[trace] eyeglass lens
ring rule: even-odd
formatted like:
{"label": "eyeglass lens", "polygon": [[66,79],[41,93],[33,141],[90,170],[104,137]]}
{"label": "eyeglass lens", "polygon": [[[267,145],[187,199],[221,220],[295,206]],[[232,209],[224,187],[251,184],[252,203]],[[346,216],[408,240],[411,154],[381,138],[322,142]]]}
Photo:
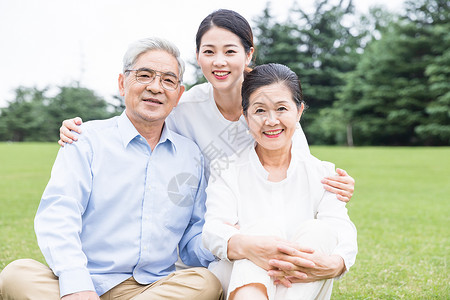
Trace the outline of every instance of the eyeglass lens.
{"label": "eyeglass lens", "polygon": [[148,84],[152,82],[155,78],[156,76],[160,76],[160,82],[163,88],[167,89],[168,90],[174,90],[177,88],[178,84],[178,78],[175,76],[170,74],[164,73],[160,73],[160,75],[157,74],[156,71],[149,69],[143,69],[141,70],[137,70],[136,73],[136,78],[138,82],[144,84]]}

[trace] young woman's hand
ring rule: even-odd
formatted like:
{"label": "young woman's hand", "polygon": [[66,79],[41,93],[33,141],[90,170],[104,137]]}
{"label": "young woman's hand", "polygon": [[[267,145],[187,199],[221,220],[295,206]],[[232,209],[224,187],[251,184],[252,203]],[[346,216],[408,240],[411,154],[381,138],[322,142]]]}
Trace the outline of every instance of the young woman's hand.
{"label": "young woman's hand", "polygon": [[72,143],[72,142],[77,140],[77,138],[73,133],[72,131],[79,133],[81,133],[81,128],[78,126],[82,124],[82,120],[80,117],[76,117],[76,118],[64,120],[61,127],[60,128],[60,139],[58,143],[60,146],[64,147],[65,143]]}
{"label": "young woman's hand", "polygon": [[328,191],[336,194],[338,199],[344,202],[349,202],[354,193],[355,185],[355,181],[345,170],[337,168],[336,171],[339,175],[326,177],[320,181],[324,184],[324,188]]}

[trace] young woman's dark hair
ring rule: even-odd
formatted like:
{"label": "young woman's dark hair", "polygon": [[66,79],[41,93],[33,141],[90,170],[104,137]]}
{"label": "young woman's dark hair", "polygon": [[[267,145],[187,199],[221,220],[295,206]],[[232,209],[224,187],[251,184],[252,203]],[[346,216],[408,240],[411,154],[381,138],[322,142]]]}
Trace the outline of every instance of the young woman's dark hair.
{"label": "young woman's dark hair", "polygon": [[253,36],[252,30],[246,19],[235,11],[224,9],[220,9],[208,15],[201,23],[198,29],[196,36],[196,51],[199,52],[202,37],[210,28],[215,26],[221,28],[228,30],[233,33],[239,37],[244,48],[247,54],[253,46],[254,49]]}
{"label": "young woman's dark hair", "polygon": [[299,108],[303,102],[303,95],[300,82],[296,74],[286,66],[280,64],[270,63],[257,66],[250,72],[245,75],[241,90],[243,113],[246,117],[249,104],[249,99],[252,93],[254,93],[259,88],[276,83],[283,83],[290,91],[293,96],[293,100]]}

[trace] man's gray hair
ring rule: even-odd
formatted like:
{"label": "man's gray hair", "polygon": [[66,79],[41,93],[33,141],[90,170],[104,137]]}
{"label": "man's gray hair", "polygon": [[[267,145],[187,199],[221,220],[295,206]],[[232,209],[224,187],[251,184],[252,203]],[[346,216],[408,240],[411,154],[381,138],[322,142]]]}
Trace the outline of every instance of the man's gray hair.
{"label": "man's gray hair", "polygon": [[123,61],[123,72],[125,73],[126,70],[131,69],[140,55],[146,52],[153,50],[160,50],[165,51],[170,54],[177,59],[179,72],[179,78],[182,82],[185,68],[184,62],[180,56],[180,52],[178,48],[172,43],[164,39],[156,37],[151,37],[136,41],[130,44],[124,56]]}

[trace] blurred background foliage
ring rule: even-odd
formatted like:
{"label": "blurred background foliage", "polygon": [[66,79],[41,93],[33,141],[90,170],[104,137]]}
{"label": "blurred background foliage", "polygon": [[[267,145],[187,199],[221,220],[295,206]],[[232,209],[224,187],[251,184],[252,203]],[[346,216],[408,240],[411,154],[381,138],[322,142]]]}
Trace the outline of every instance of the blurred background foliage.
{"label": "blurred background foliage", "polygon": [[[255,65],[271,62],[284,63],[297,73],[301,81],[308,109],[304,115],[301,122],[310,144],[414,146],[419,145],[431,146],[450,145],[450,0],[406,0],[402,14],[394,14],[374,6],[367,15],[356,15],[352,0],[340,1],[319,0],[312,12],[307,12],[295,5],[285,13],[289,16],[283,21],[276,20],[272,15],[270,2],[257,18],[252,22],[256,41],[256,52]],[[101,119],[119,114],[124,108],[123,99],[113,95],[113,101],[107,101],[75,82],[70,86],[41,89],[25,87],[17,87],[14,98],[6,108],[0,109],[0,141],[54,141],[58,139],[58,129],[63,119],[79,116],[84,120]],[[206,81],[198,68],[197,77],[193,84]]]}

